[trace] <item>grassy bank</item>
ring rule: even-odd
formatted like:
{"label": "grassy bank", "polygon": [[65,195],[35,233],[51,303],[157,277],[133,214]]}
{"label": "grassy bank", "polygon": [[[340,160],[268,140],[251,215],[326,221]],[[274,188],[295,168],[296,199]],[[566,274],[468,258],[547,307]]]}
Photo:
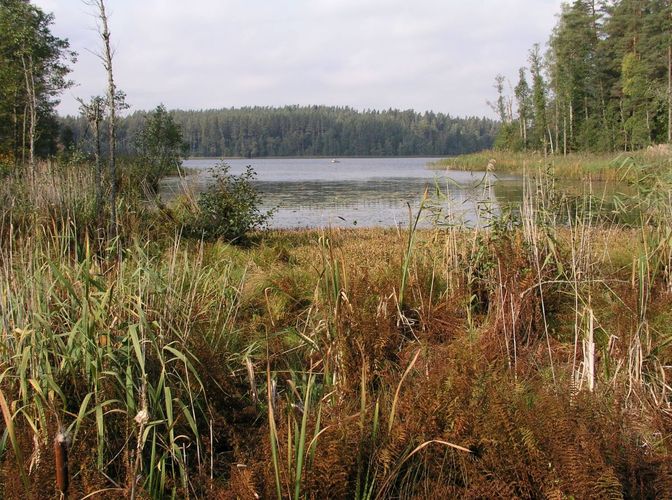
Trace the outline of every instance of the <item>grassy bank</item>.
{"label": "grassy bank", "polygon": [[451,170],[484,171],[490,166],[496,172],[519,174],[535,172],[540,168],[545,169],[551,169],[558,178],[582,180],[589,178],[596,180],[619,180],[632,178],[629,171],[629,166],[635,164],[640,166],[646,165],[656,170],[667,170],[672,168],[672,151],[666,147],[658,147],[635,152],[617,154],[611,153],[600,154],[586,153],[572,153],[565,156],[559,155],[545,157],[541,154],[520,152],[498,151],[493,150],[442,159],[431,164],[430,168],[440,170],[446,169]]}
{"label": "grassy bank", "polygon": [[177,498],[430,497],[660,497],[672,489],[670,458],[671,267],[669,184],[661,177],[654,193],[645,182],[637,194],[643,225],[630,228],[597,221],[588,210],[573,211],[568,223],[560,224],[555,214],[569,212],[541,180],[531,186],[518,218],[504,213],[483,230],[458,227],[410,232],[389,229],[357,230],[272,231],[254,234],[247,247],[185,239],[166,217],[128,199],[120,201],[120,251],[98,241],[90,224],[89,178],[73,170],[47,171],[36,177],[6,180],[0,194],[15,205],[3,204],[0,255],[0,402],[5,428],[0,445],[0,497],[15,498],[54,496],[58,458],[53,442],[59,434],[69,442],[67,462],[71,496]]}

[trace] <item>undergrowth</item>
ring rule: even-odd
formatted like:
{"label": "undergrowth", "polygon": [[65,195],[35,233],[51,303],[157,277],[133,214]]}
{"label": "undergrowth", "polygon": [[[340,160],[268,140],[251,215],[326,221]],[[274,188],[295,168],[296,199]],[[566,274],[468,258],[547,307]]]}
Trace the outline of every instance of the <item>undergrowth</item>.
{"label": "undergrowth", "polygon": [[67,191],[66,171],[42,191],[32,179],[13,179],[0,220],[0,404],[4,425],[0,442],[0,495],[6,498],[55,497],[54,436],[67,435],[70,496],[176,498],[495,498],[659,498],[672,492],[669,366],[672,361],[670,315],[672,242],[668,229],[670,184],[665,176],[637,175],[633,196],[622,199],[622,210],[638,207],[639,223],[628,226],[594,215],[591,202],[578,205],[557,191],[553,178],[542,172],[526,181],[524,204],[509,213],[484,204],[481,222],[471,228],[434,209],[435,230],[408,229],[269,231],[254,236],[249,247],[185,239],[169,217],[134,200],[121,201],[120,251],[108,252],[91,222],[87,189]]}

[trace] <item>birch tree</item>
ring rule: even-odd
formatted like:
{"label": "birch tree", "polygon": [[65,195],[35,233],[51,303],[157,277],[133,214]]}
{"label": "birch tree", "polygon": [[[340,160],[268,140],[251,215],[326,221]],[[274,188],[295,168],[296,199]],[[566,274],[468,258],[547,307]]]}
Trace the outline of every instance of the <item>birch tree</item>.
{"label": "birch tree", "polygon": [[107,75],[107,92],[106,97],[107,105],[108,149],[108,173],[110,185],[109,203],[110,207],[109,233],[112,238],[116,238],[118,234],[118,228],[117,211],[118,181],[116,161],[116,129],[118,96],[113,73],[113,51],[111,47],[111,35],[109,27],[109,21],[104,0],[89,0],[87,4],[95,9],[98,22],[98,31],[102,41],[103,51],[98,55],[102,62]]}

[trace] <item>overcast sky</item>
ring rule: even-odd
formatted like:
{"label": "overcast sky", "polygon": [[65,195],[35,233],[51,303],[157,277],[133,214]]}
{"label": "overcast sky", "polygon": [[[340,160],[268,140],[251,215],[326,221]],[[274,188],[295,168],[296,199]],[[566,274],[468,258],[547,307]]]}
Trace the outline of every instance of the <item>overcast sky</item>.
{"label": "overcast sky", "polygon": [[[536,41],[545,45],[560,8],[561,0],[107,0],[115,59],[115,78],[119,88],[125,91],[132,110],[150,109],[163,102],[168,108],[198,109],[256,105],[273,106],[292,104],[348,105],[360,109],[412,108],[419,111],[430,110],[458,115],[493,115],[485,101],[494,98],[493,79],[498,72],[515,79],[518,67],[525,64],[529,47]],[[68,39],[79,57],[71,76],[77,85],[64,93],[59,111],[64,114],[77,112],[76,96],[85,98],[105,92],[105,73],[100,61],[90,51],[100,50],[93,10],[80,0],[32,0],[36,4],[55,15],[54,33]]]}

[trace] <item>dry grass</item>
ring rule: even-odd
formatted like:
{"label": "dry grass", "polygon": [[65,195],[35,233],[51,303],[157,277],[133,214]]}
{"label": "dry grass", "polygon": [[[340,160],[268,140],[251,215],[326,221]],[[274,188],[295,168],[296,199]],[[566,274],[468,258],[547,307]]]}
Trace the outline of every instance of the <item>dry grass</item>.
{"label": "dry grass", "polygon": [[[140,497],[261,498],[516,497],[661,497],[672,489],[669,369],[672,363],[669,237],[650,222],[630,229],[578,214],[561,224],[538,185],[520,212],[521,222],[476,229],[453,227],[443,230],[355,230],[273,231],[256,235],[250,248],[186,241],[168,231],[128,231],[121,261],[92,250],[85,227],[69,222],[67,211],[53,209],[50,216],[26,221],[33,234],[6,229],[0,256],[0,401],[7,430],[0,444],[0,493],[5,499],[56,495],[53,437],[62,430],[69,438],[70,495],[79,497],[98,491],[111,498],[134,491]],[[666,217],[665,205],[649,203],[644,213],[653,222]]]}

